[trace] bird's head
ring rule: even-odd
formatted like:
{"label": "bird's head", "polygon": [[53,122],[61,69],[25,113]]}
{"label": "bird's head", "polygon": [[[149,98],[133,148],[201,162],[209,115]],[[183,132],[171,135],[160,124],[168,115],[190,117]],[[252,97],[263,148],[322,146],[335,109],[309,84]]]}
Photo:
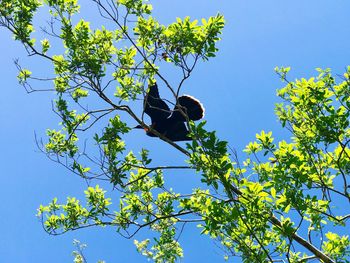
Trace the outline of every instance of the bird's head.
{"label": "bird's head", "polygon": [[149,129],[141,126],[142,125],[138,125],[133,128],[135,129],[142,129],[147,132],[149,131]]}

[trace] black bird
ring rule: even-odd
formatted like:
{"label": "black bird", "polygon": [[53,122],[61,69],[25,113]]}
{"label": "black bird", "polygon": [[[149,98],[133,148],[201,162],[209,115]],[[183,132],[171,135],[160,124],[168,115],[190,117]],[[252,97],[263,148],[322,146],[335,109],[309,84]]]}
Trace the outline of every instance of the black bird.
{"label": "black bird", "polygon": [[[193,97],[188,95],[184,95],[178,98],[178,102],[175,106],[173,111],[171,111],[166,103],[160,98],[157,84],[149,86],[149,90],[144,100],[144,112],[151,117],[151,123],[150,127],[172,141],[187,141],[192,139],[188,136],[189,132],[185,124],[187,120],[195,121],[204,117],[204,109],[201,103]],[[153,137],[157,137],[157,135],[153,134],[151,130],[145,129],[147,135]],[[144,128],[139,125],[134,128]],[[185,113],[185,116],[181,113]]]}

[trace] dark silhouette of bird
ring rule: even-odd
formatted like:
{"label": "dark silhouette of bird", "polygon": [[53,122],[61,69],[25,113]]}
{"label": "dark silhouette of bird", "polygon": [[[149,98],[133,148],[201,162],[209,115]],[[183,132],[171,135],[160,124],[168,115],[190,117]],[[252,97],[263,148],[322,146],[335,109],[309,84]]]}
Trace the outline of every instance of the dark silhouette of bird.
{"label": "dark silhouette of bird", "polygon": [[[160,98],[157,84],[156,83],[150,86],[144,100],[144,111],[151,119],[150,129],[145,129],[147,135],[153,137],[158,137],[150,130],[153,129],[165,137],[172,141],[187,141],[192,139],[188,136],[189,132],[185,124],[189,120],[195,121],[204,117],[204,109],[201,103],[193,97],[188,95],[179,96],[173,111],[171,111],[165,101]],[[144,128],[139,125],[134,128]]]}

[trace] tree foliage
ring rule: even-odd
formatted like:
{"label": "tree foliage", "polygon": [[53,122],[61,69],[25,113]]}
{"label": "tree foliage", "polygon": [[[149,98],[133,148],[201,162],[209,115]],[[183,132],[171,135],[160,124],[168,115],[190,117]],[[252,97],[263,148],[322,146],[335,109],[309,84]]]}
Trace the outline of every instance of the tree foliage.
{"label": "tree foliage", "polygon": [[[129,238],[135,238],[140,229],[147,228],[154,239],[134,240],[137,251],[156,262],[174,262],[184,255],[177,237],[185,223],[199,224],[201,232],[220,242],[226,257],[239,256],[245,262],[272,262],[283,259],[293,262],[306,262],[317,259],[323,262],[350,262],[350,239],[345,233],[350,215],[344,214],[343,206],[349,205],[350,137],[349,121],[350,107],[350,68],[337,80],[329,70],[317,69],[318,75],[314,78],[288,81],[288,68],[275,68],[285,86],[277,92],[284,102],[276,105],[276,114],[283,127],[289,131],[290,138],[275,143],[272,133],[261,131],[246,148],[247,158],[241,162],[225,141],[221,141],[213,131],[206,131],[205,123],[187,123],[193,140],[183,147],[158,134],[161,139],[183,154],[185,164],[181,166],[153,166],[147,148],[136,154],[128,149],[124,137],[131,129],[131,120],[150,130],[142,115],[135,112],[135,106],[146,94],[148,84],[157,81],[167,88],[175,105],[180,91],[198,63],[214,57],[224,24],[224,17],[219,14],[199,22],[186,17],[167,25],[160,24],[152,14],[152,5],[146,0],[124,0],[112,1],[92,0],[105,25],[95,28],[79,14],[79,6],[77,0],[1,0],[0,23],[13,33],[15,39],[22,42],[28,53],[51,63],[53,88],[56,95],[54,111],[61,117],[61,130],[47,130],[48,140],[42,147],[48,157],[60,163],[92,185],[85,190],[85,201],[69,197],[64,204],[55,199],[37,210],[46,231],[53,235],[91,226],[114,227],[118,233]],[[176,192],[166,186],[163,174],[186,169],[200,174],[202,185],[189,194]],[[35,27],[33,20],[37,12],[48,14],[50,27],[42,30],[46,37],[37,42],[34,37]],[[35,91],[32,84],[40,78],[17,63],[19,69],[18,80],[30,92]],[[161,71],[167,64],[182,73],[182,79],[174,86]],[[107,192],[97,184],[111,185],[120,194],[112,200]],[[77,252],[76,260],[81,263],[83,256]],[[89,146],[81,141],[88,137]]]}

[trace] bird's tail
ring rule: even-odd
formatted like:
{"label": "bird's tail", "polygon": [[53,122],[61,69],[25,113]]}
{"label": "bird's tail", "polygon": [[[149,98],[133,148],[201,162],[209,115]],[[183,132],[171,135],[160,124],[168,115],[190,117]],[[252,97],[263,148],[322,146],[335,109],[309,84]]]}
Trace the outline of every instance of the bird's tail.
{"label": "bird's tail", "polygon": [[180,121],[186,121],[187,119],[181,112],[181,111],[187,115],[188,119],[194,121],[198,120],[204,117],[204,114],[205,110],[203,106],[200,102],[200,101],[193,97],[188,95],[184,95],[178,98],[178,103],[181,107],[180,108],[177,104],[171,117],[172,119]]}

